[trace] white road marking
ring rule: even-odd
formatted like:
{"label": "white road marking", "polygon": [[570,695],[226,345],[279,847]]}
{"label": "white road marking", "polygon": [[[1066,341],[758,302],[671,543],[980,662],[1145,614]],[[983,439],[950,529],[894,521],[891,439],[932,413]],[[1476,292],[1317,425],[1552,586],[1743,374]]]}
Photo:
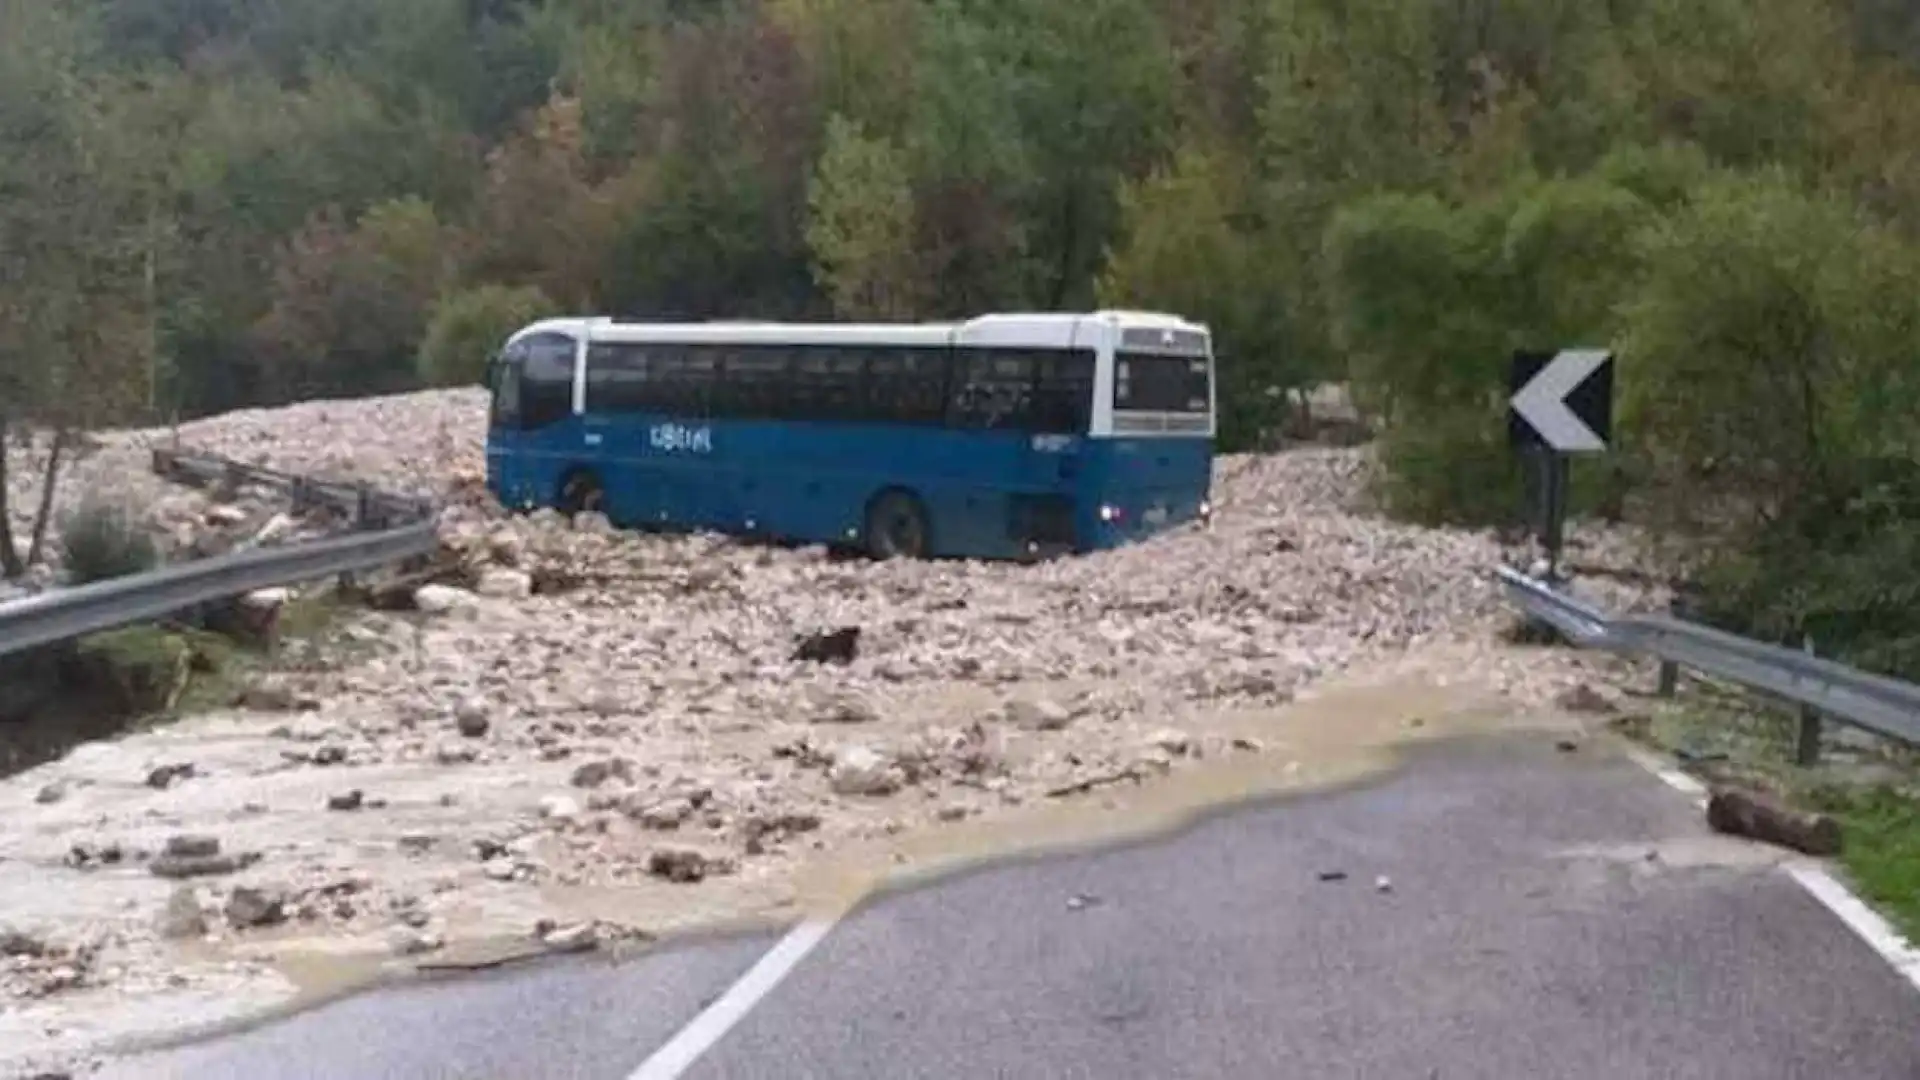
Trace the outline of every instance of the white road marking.
{"label": "white road marking", "polygon": [[1851,929],[1916,989],[1920,989],[1920,953],[1881,916],[1823,867],[1817,864],[1798,864],[1787,867],[1789,874],[1816,899]]}
{"label": "white road marking", "polygon": [[676,1080],[774,989],[834,928],[838,919],[805,920],[790,931],[727,990],[633,1072],[628,1080]]}
{"label": "white road marking", "polygon": [[[1881,916],[1822,865],[1814,862],[1799,861],[1784,865],[1788,874],[1890,965],[1902,977],[1920,991],[1920,951]],[[1687,795],[1700,807],[1706,807],[1708,789],[1698,780],[1669,766],[1652,754],[1630,748],[1626,755],[1667,784]]]}

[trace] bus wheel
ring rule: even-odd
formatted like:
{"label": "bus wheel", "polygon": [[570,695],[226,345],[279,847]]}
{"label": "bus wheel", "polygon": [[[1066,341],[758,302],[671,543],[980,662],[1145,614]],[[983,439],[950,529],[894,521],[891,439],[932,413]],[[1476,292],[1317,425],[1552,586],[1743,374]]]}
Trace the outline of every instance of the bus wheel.
{"label": "bus wheel", "polygon": [[930,547],[930,528],[926,514],[919,500],[907,492],[894,490],[881,493],[870,505],[866,516],[865,539],[868,553],[876,559],[907,558],[927,558]]}
{"label": "bus wheel", "polygon": [[581,513],[601,512],[604,501],[604,493],[599,481],[592,472],[580,471],[569,475],[563,484],[557,506],[559,510],[570,518]]}

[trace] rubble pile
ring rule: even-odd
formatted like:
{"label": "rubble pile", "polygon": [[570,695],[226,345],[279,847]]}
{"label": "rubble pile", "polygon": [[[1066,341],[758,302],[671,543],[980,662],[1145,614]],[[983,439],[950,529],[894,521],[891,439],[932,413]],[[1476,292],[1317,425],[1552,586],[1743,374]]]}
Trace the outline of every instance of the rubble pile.
{"label": "rubble pile", "polygon": [[[298,665],[261,683],[235,708],[101,745],[0,783],[0,860],[19,884],[0,888],[0,921],[110,926],[118,943],[101,955],[150,984],[188,991],[219,980],[178,958],[168,943],[191,941],[239,957],[264,940],[352,940],[394,958],[433,955],[463,939],[509,935],[560,949],[792,901],[791,881],[807,859],[858,843],[1106,792],[1265,749],[1222,717],[1271,713],[1321,678],[1429,650],[1444,650],[1448,677],[1485,682],[1539,707],[1597,679],[1588,658],[1508,647],[1499,632],[1512,621],[1489,571],[1519,557],[1486,532],[1423,529],[1387,522],[1361,503],[1370,458],[1362,448],[1221,459],[1213,519],[1129,548],[1035,565],[851,560],[712,537],[627,534],[592,516],[507,515],[473,495],[482,463],[485,395],[458,391],[231,415],[182,427],[184,445],[289,471],[336,474],[443,500],[441,533],[455,576],[414,588],[405,610],[353,610],[328,640],[332,662]],[[1631,566],[1632,537],[1575,530],[1573,550],[1586,563]],[[1658,606],[1663,598],[1598,580],[1582,590],[1609,608]],[[75,473],[141,450],[156,433],[113,434]],[[551,906],[610,888],[622,896],[623,918]],[[0,982],[0,1009],[47,986],[39,975]],[[72,1008],[108,1008],[76,982]],[[91,899],[111,879],[116,904]]]}

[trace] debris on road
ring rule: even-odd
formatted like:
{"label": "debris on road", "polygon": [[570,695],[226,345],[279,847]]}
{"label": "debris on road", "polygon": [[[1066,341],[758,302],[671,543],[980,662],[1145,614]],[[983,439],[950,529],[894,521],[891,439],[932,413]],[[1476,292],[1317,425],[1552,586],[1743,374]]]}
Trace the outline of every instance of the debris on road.
{"label": "debris on road", "polygon": [[[269,670],[223,707],[100,744],[0,783],[7,814],[0,855],[9,865],[67,866],[10,892],[0,922],[49,922],[60,941],[105,928],[107,962],[60,998],[90,1013],[33,1012],[35,1030],[91,1028],[94,1015],[155,1015],[126,1005],[139,994],[263,1007],[288,993],[258,961],[235,958],[243,933],[219,917],[237,885],[282,890],[285,933],[311,936],[322,951],[361,941],[383,961],[420,943],[394,931],[393,896],[431,897],[432,910],[473,915],[408,931],[442,937],[449,954],[473,938],[519,937],[531,913],[582,922],[570,896],[623,888],[674,925],[788,904],[806,861],[1048,800],[1128,801],[1122,788],[1197,769],[1230,744],[1240,765],[1305,776],[1317,751],[1264,719],[1304,690],[1344,673],[1412,670],[1542,706],[1577,682],[1605,686],[1600,662],[1570,651],[1546,657],[1504,645],[1493,632],[1509,617],[1497,587],[1460,567],[1498,564],[1505,550],[1491,533],[1390,524],[1366,506],[1367,450],[1314,450],[1220,459],[1209,528],[1176,529],[1143,545],[1036,564],[836,560],[820,549],[783,550],[714,537],[618,532],[595,515],[505,514],[484,492],[487,393],[462,390],[248,411],[181,425],[180,443],[209,453],[440,500],[441,553],[372,609],[340,604],[324,636],[287,640]],[[145,488],[200,535],[207,499],[148,484],[146,456],[169,432],[108,433],[60,492]],[[1662,598],[1596,581],[1593,599],[1614,610],[1658,606]],[[265,533],[276,511],[239,494],[222,502],[248,510],[240,539]],[[227,842],[150,856],[169,830]],[[182,899],[175,919],[161,919],[181,885],[196,886],[202,934]],[[167,947],[169,928],[212,957],[198,968]],[[194,761],[155,788],[140,780]],[[271,883],[241,874],[267,860]]]}
{"label": "debris on road", "polygon": [[1707,822],[1715,831],[1749,838],[1817,857],[1830,857],[1840,853],[1844,839],[1838,822],[1827,815],[1793,809],[1769,794],[1721,786],[1711,793],[1706,811]]}

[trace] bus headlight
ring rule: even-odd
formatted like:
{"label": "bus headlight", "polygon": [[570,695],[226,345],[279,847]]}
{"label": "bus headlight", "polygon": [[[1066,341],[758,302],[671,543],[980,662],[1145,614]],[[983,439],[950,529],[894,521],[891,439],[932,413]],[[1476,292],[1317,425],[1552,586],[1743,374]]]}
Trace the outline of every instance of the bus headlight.
{"label": "bus headlight", "polygon": [[1198,510],[1198,515],[1203,520],[1210,519],[1213,511],[1210,500],[1203,500],[1199,503]]}
{"label": "bus headlight", "polygon": [[1121,508],[1111,505],[1102,505],[1099,509],[1099,518],[1104,523],[1114,523],[1120,521],[1123,515]]}

